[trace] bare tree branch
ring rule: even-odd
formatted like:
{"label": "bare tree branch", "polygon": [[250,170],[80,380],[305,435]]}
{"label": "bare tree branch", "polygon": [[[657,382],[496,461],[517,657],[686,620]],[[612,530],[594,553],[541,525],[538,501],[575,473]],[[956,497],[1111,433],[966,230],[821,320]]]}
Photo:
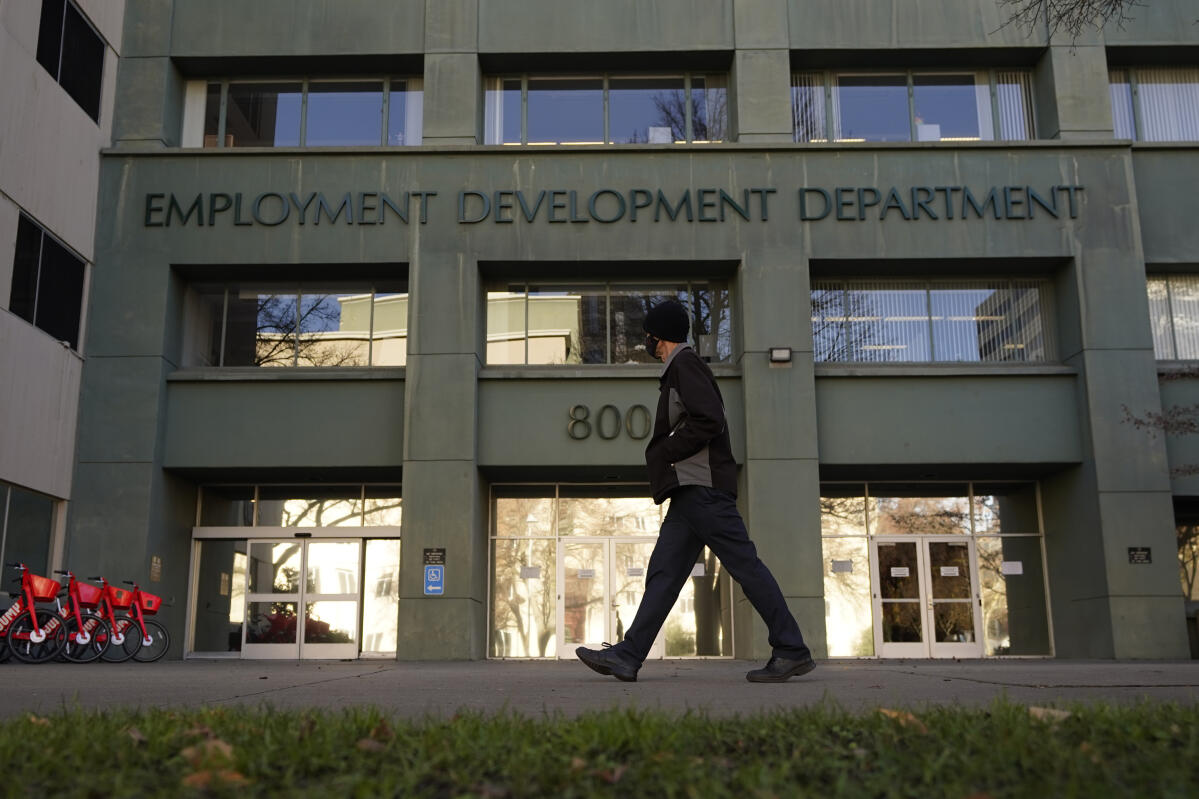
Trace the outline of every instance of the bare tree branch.
{"label": "bare tree branch", "polygon": [[1132,9],[1145,6],[1144,0],[999,0],[1000,6],[1009,11],[1010,15],[1001,28],[1013,25],[1020,27],[1029,35],[1034,34],[1040,25],[1046,25],[1050,37],[1062,31],[1069,35],[1072,42],[1077,40],[1085,30],[1093,26],[1097,30],[1114,21],[1120,27],[1135,18],[1130,13]]}

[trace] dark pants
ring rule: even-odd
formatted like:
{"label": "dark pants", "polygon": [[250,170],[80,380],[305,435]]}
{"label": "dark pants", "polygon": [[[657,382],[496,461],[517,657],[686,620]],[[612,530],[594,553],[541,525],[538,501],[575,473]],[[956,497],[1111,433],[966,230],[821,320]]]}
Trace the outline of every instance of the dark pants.
{"label": "dark pants", "polygon": [[741,585],[748,599],[767,625],[774,656],[797,660],[811,655],[772,573],[758,557],[732,496],[726,492],[699,486],[682,486],[671,495],[670,506],[648,565],[645,591],[635,617],[618,648],[638,662],[644,661],[659,631],[691,572],[704,545],[708,546],[735,580]]}

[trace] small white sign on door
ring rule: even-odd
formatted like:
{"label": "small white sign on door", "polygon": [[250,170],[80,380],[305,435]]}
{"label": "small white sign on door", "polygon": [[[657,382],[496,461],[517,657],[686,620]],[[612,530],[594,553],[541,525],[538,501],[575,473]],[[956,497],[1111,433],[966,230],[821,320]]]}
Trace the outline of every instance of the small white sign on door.
{"label": "small white sign on door", "polygon": [[834,560],[831,561],[831,569],[832,573],[852,573],[853,569],[852,560]]}
{"label": "small white sign on door", "polygon": [[890,576],[894,578],[897,577],[903,577],[905,578],[910,576],[910,572],[909,567],[890,567]]}
{"label": "small white sign on door", "polygon": [[1006,575],[1022,575],[1023,573],[1022,561],[1001,561],[1001,574]]}
{"label": "small white sign on door", "polygon": [[541,567],[533,565],[533,566],[526,565],[521,567],[520,572],[520,579],[540,579],[541,575]]}
{"label": "small white sign on door", "polygon": [[626,572],[628,577],[640,577],[644,575],[644,567],[629,567]]}
{"label": "small white sign on door", "polygon": [[941,577],[959,577],[959,567],[955,566],[943,566],[939,568]]}
{"label": "small white sign on door", "polygon": [[594,569],[579,569],[577,573],[577,579],[581,580],[585,580],[594,579],[595,575]]}

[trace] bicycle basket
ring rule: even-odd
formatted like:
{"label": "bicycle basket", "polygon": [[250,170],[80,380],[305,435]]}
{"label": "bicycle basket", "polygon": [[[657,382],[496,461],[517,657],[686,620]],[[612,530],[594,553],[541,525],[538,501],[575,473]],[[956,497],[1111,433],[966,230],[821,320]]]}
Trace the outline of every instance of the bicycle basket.
{"label": "bicycle basket", "polygon": [[57,596],[62,587],[60,583],[52,579],[30,574],[29,577],[32,593],[35,600],[39,602],[49,602],[54,600]]}
{"label": "bicycle basket", "polygon": [[114,608],[119,609],[127,609],[131,607],[133,600],[133,592],[129,590],[114,587],[110,585],[107,589],[110,600]]}
{"label": "bicycle basket", "polygon": [[162,605],[162,601],[161,597],[144,592],[141,593],[141,608],[144,614],[151,615],[157,613]]}
{"label": "bicycle basket", "polygon": [[87,608],[93,608],[97,606],[101,599],[103,591],[100,587],[81,582],[76,582],[76,588],[79,601],[81,606]]}

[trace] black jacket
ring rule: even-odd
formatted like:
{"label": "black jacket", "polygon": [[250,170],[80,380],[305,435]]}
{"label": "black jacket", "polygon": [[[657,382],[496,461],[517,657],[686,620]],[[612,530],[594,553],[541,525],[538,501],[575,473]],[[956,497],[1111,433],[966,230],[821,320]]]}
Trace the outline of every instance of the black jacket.
{"label": "black jacket", "polygon": [[736,494],[736,464],[733,458],[722,398],[711,370],[689,346],[684,344],[679,346],[668,359],[660,379],[660,393],[652,436],[646,448],[646,461],[655,503],[662,504],[677,487],[684,485],[702,485]]}

